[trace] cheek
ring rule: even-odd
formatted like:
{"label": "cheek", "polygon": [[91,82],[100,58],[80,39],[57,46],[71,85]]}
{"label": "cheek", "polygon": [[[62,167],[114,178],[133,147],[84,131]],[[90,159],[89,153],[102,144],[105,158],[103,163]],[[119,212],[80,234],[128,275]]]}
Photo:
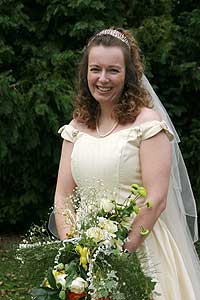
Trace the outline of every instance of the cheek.
{"label": "cheek", "polygon": [[87,79],[89,88],[90,90],[95,82],[95,76],[94,76],[89,73],[88,72]]}
{"label": "cheek", "polygon": [[125,82],[125,78],[126,77],[122,76],[119,78],[118,79],[116,82],[116,86],[117,84],[118,89],[123,89]]}
{"label": "cheek", "polygon": [[87,76],[87,82],[90,93],[91,91],[91,80],[89,74]]}

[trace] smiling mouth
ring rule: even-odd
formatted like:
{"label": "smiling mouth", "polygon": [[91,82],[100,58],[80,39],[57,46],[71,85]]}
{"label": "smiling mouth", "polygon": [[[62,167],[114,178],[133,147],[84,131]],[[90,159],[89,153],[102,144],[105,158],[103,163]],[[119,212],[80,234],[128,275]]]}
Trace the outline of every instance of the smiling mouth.
{"label": "smiling mouth", "polygon": [[102,92],[108,92],[112,90],[112,88],[110,87],[103,87],[97,86],[97,89]]}

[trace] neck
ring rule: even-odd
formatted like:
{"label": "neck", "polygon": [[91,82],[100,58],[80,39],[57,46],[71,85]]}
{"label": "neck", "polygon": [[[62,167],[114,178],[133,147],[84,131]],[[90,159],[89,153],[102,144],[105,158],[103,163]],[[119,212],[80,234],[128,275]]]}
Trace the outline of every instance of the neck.
{"label": "neck", "polygon": [[96,125],[96,130],[97,132],[100,137],[104,137],[110,134],[115,130],[118,125],[118,121],[115,120],[112,116],[112,110],[105,109],[103,110],[101,109],[98,114],[97,116]]}
{"label": "neck", "polygon": [[113,106],[105,105],[101,105],[99,106],[98,115],[98,122],[103,122],[101,123],[108,122],[112,122],[113,120],[112,114],[113,110]]}

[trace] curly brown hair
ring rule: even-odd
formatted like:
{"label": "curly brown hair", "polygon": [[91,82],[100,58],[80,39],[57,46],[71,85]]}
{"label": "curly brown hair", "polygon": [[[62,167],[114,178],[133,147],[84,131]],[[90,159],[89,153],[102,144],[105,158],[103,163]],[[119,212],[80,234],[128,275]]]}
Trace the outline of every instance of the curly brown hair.
{"label": "curly brown hair", "polygon": [[101,45],[105,47],[116,46],[122,49],[125,61],[125,65],[126,69],[124,89],[120,98],[114,107],[112,116],[121,124],[125,124],[134,122],[142,107],[151,107],[151,101],[150,96],[146,90],[142,86],[141,81],[143,73],[143,66],[140,54],[140,50],[135,40],[129,31],[119,28],[110,28],[121,32],[127,38],[130,47],[118,38],[108,34],[98,35],[94,35],[89,41],[86,47],[81,61],[79,67],[78,88],[78,92],[74,102],[74,108],[73,117],[79,122],[86,124],[88,128],[95,129],[96,127],[96,121],[99,108],[99,104],[93,97],[90,92],[87,81],[88,61],[89,54],[92,47]]}

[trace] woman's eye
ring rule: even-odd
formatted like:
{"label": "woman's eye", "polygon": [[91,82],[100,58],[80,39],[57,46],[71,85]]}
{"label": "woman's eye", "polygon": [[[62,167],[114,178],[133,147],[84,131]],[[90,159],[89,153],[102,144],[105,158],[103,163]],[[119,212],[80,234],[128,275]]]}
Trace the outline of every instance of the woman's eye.
{"label": "woman's eye", "polygon": [[91,68],[90,71],[95,72],[99,72],[99,69],[97,68]]}
{"label": "woman's eye", "polygon": [[110,72],[113,73],[119,73],[119,70],[117,69],[110,69]]}

